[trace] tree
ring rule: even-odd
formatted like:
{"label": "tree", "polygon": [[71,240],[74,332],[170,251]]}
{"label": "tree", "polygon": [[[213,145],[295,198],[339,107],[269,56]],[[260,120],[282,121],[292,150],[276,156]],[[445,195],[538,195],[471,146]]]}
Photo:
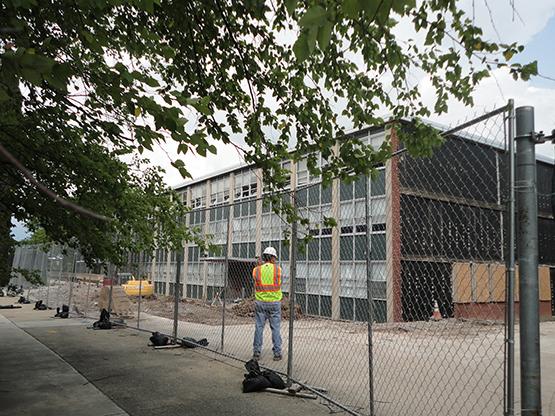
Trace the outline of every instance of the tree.
{"label": "tree", "polygon": [[29,283],[33,286],[39,286],[44,284],[41,278],[40,272],[41,271],[16,268],[12,270],[12,278],[16,278],[20,276],[22,277]]}
{"label": "tree", "polygon": [[20,245],[31,245],[35,244],[40,245],[47,245],[51,242],[44,229],[45,228],[43,228],[39,226],[34,231],[31,236],[19,242]]}
{"label": "tree", "polygon": [[[396,117],[415,118],[412,133],[400,136],[412,154],[426,154],[441,142],[437,133],[416,120],[432,111],[423,104],[417,87],[408,83],[408,73],[419,70],[431,79],[437,98],[433,111],[443,113],[451,96],[471,106],[473,88],[496,66],[507,66],[516,78],[526,79],[537,72],[535,63],[523,65],[508,62],[523,48],[517,44],[501,45],[487,40],[453,0],[395,0],[189,0],[2,0],[0,10],[0,144],[43,184],[61,196],[111,219],[107,222],[71,212],[39,191],[12,164],[2,163],[0,216],[39,223],[53,240],[78,244],[88,259],[120,259],[123,249],[151,248],[156,239],[162,244],[195,237],[175,220],[184,213],[162,182],[159,172],[152,170],[140,174],[141,161],[125,162],[161,141],[177,141],[179,154],[216,152],[214,141],[233,143],[240,136],[246,161],[263,168],[269,189],[280,189],[288,178],[278,162],[286,157],[299,158],[308,155],[309,172],[322,175],[324,181],[370,171],[392,154],[388,143],[376,150],[352,138],[342,139],[338,153],[333,151],[336,139],[344,134],[337,117],[346,117],[357,127],[379,123],[378,110],[388,110]],[[426,40],[399,39],[394,31],[401,20],[410,22],[416,35],[422,35]],[[172,162],[185,178],[190,175],[181,159]],[[316,166],[316,151],[327,161],[325,168]],[[8,235],[7,221],[2,221],[1,235]],[[295,153],[287,152],[294,138]]]}

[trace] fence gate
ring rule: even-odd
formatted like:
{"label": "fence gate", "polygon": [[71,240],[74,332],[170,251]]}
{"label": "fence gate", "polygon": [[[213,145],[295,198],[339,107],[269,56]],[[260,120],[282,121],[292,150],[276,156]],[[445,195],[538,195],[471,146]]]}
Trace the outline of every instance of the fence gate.
{"label": "fence gate", "polygon": [[508,206],[509,198],[508,105],[449,130],[444,135],[445,143],[428,158],[414,158],[403,152],[391,163],[391,191],[388,196],[393,218],[387,225],[388,269],[388,322],[372,324],[373,396],[373,413],[377,415],[500,415],[505,409],[506,337],[506,295],[509,230]]}

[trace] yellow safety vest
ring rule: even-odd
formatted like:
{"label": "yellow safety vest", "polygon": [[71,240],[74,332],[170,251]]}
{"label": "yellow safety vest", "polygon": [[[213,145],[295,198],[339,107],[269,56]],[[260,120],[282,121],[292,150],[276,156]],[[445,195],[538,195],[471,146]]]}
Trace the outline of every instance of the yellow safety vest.
{"label": "yellow safety vest", "polygon": [[277,265],[268,262],[262,265],[260,265],[254,268],[252,274],[254,279],[255,293],[255,299],[259,301],[268,302],[280,302],[283,296],[281,289],[281,268]]}

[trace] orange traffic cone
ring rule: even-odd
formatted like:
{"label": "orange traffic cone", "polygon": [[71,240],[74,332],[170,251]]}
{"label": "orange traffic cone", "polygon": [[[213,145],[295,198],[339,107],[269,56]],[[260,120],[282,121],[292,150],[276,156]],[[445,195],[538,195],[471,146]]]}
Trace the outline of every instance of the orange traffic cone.
{"label": "orange traffic cone", "polygon": [[439,310],[439,308],[437,300],[434,300],[434,308],[433,313],[431,319],[435,321],[437,321],[442,320],[442,316]]}

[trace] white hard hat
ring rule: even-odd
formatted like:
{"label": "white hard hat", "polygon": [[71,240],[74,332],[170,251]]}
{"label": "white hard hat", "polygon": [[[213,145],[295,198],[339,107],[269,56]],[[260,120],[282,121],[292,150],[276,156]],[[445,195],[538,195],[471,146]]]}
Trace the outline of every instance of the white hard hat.
{"label": "white hard hat", "polygon": [[266,248],[265,249],[263,253],[263,254],[268,255],[270,255],[277,258],[277,253],[275,248],[270,246]]}

